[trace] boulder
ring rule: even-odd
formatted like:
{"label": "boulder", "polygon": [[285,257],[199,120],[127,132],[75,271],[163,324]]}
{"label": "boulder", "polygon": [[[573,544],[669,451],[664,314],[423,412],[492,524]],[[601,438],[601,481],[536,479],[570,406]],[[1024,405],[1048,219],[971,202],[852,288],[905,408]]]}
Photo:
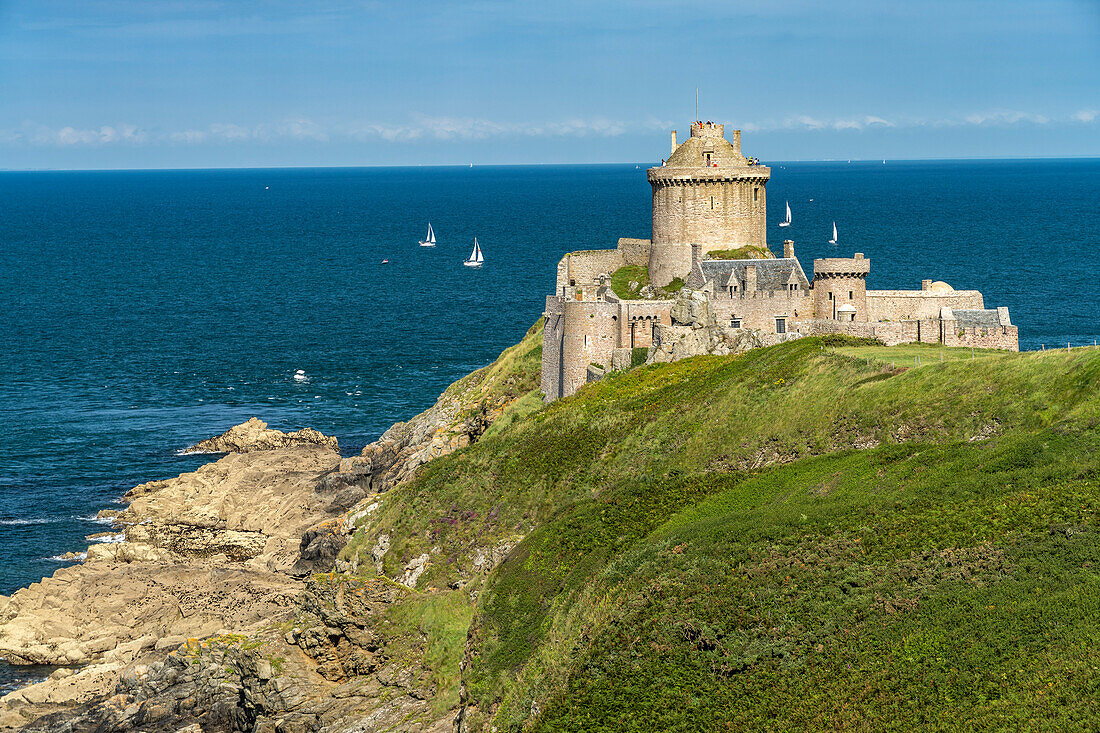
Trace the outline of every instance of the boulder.
{"label": "boulder", "polygon": [[231,428],[221,435],[204,440],[188,448],[188,452],[229,453],[243,453],[262,450],[271,450],[304,445],[318,445],[338,451],[337,437],[324,435],[318,431],[308,428],[285,433],[281,431],[268,428],[265,422],[253,417],[247,421]]}

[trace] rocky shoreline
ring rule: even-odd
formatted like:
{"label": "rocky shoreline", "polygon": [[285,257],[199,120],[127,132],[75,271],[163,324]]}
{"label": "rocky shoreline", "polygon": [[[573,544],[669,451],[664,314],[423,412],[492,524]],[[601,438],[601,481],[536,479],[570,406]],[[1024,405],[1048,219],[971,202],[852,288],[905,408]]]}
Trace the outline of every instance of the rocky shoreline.
{"label": "rocky shoreline", "polygon": [[119,541],[91,543],[83,560],[0,600],[0,656],[14,664],[61,665],[49,678],[0,697],[0,729],[67,731],[174,731],[451,730],[451,714],[433,721],[425,671],[386,663],[383,640],[370,627],[379,610],[407,589],[397,583],[329,573],[367,499],[408,479],[424,462],[469,444],[492,421],[461,418],[458,402],[446,396],[410,422],[397,424],[357,456],[340,459],[335,438],[307,429],[283,434],[254,418],[188,450],[226,454],[193,472],[136,486],[124,496],[125,510],[104,513]]}
{"label": "rocky shoreline", "polygon": [[[308,428],[284,434],[253,418],[188,450],[225,454],[192,472],[135,486],[123,497],[126,509],[100,513],[111,522],[112,542],[94,542],[77,562],[0,600],[0,656],[12,663],[60,665],[47,679],[0,697],[0,730],[83,732],[160,731],[195,733],[246,731],[256,733],[410,731],[455,730],[459,700],[453,686],[444,692],[416,609],[456,590],[415,587],[432,560],[428,555],[390,563],[397,572],[381,574],[390,544],[381,541],[371,550],[375,565],[359,569],[354,552],[351,562],[338,558],[354,533],[370,529],[387,492],[412,478],[423,464],[474,443],[514,403],[537,389],[541,322],[493,363],[453,383],[428,410],[393,426],[356,456],[341,457],[336,439]],[[476,570],[482,577],[506,556],[507,547],[486,547]]]}

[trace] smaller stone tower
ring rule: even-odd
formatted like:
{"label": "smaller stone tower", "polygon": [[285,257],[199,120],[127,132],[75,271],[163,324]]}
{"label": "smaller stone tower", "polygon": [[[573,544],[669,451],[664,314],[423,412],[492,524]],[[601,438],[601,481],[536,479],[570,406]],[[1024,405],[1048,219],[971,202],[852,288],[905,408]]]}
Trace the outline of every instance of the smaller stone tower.
{"label": "smaller stone tower", "polygon": [[691,125],[690,138],[676,145],[676,132],[672,133],[673,150],[664,165],[649,169],[647,176],[653,191],[652,230],[652,246],[650,256],[650,282],[662,287],[677,277],[686,278],[691,268],[691,244],[709,245],[706,250],[735,248],[747,245],[766,247],[766,211],[765,186],[770,177],[770,169],[754,163],[741,153],[741,130],[732,130],[727,141],[723,124],[696,122]]}
{"label": "smaller stone tower", "polygon": [[860,253],[855,253],[853,258],[830,258],[814,260],[814,277],[812,286],[814,301],[814,317],[819,319],[838,320],[844,322],[866,322],[868,318],[866,295],[866,278],[869,272],[870,262]]}

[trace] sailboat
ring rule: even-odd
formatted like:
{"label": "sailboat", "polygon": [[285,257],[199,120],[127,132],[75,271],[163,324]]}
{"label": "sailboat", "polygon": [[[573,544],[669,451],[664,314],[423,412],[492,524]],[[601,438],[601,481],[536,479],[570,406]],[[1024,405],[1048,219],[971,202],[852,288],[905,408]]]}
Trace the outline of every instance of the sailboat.
{"label": "sailboat", "polygon": [[425,239],[420,241],[419,244],[422,247],[432,247],[436,246],[436,239],[434,231],[430,222],[429,222]]}
{"label": "sailboat", "polygon": [[834,220],[833,225],[833,230],[832,239],[829,240],[828,243],[833,245],[837,244],[838,235],[836,225]]}
{"label": "sailboat", "polygon": [[791,210],[788,201],[786,204],[786,217],[785,221],[779,223],[779,227],[786,227],[790,226],[791,222]]}
{"label": "sailboat", "polygon": [[475,236],[474,248],[470,256],[463,264],[470,267],[480,267],[483,263],[483,256],[476,238]]}

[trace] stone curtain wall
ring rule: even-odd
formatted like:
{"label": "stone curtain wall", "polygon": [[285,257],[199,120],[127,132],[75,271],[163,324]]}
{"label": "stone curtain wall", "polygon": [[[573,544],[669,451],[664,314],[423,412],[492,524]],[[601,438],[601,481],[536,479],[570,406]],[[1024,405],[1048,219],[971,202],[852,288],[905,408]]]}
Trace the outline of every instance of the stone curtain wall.
{"label": "stone curtain wall", "polygon": [[632,348],[647,347],[652,345],[652,337],[655,326],[660,324],[671,325],[670,311],[673,301],[669,300],[659,301],[629,301],[623,302],[620,310],[619,327],[619,347]]}
{"label": "stone curtain wall", "polygon": [[623,254],[618,250],[590,250],[570,253],[563,258],[564,267],[559,265],[556,295],[573,295],[569,288],[585,288],[590,289],[598,285],[596,279],[600,274],[610,275],[625,264]]}
{"label": "stone curtain wall", "polygon": [[1018,331],[1017,327],[1012,325],[987,328],[969,328],[959,329],[950,321],[945,321],[944,336],[944,342],[946,346],[972,347],[977,348],[1003,349],[1013,351],[1019,351]]}
{"label": "stone curtain wall", "polygon": [[927,291],[910,291],[894,290],[882,291],[868,290],[866,294],[867,316],[870,321],[893,321],[913,319],[939,318],[941,308],[946,307],[962,309],[984,309],[982,293],[973,290],[944,293],[931,293]]}
{"label": "stone curtain wall", "polygon": [[716,294],[710,303],[716,318],[721,325],[728,327],[732,318],[739,318],[742,322],[742,328],[755,329],[770,333],[776,333],[776,317],[782,317],[788,319],[788,330],[794,331],[794,321],[812,318],[812,301],[807,290],[799,290],[796,294],[785,291],[758,291],[754,294],[736,294],[731,299],[726,291],[719,291],[716,285]]}
{"label": "stone curtain wall", "polygon": [[619,238],[617,245],[617,249],[622,256],[625,264],[635,266],[646,267],[649,265],[651,248],[651,240],[647,239]]}

